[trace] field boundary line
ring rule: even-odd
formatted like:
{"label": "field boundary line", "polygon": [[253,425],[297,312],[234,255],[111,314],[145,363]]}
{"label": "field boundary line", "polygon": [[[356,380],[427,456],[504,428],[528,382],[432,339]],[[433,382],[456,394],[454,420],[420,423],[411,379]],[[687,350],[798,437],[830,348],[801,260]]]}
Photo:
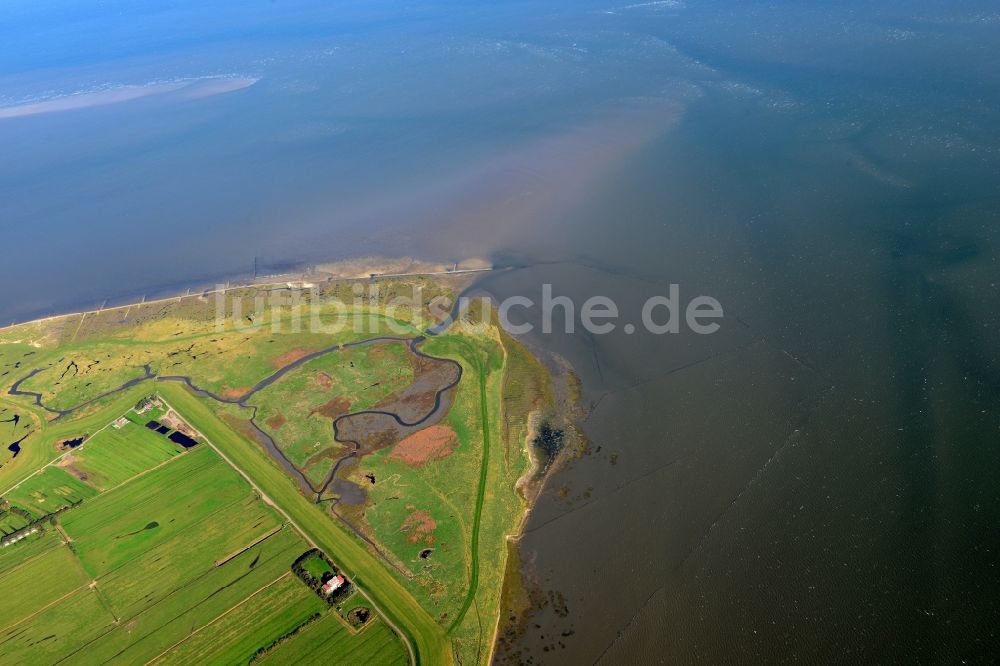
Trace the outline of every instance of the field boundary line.
{"label": "field boundary line", "polygon": [[108,600],[99,588],[97,577],[92,577],[90,573],[86,568],[82,560],[71,545],[73,541],[69,534],[67,534],[60,523],[56,520],[55,528],[64,539],[62,543],[70,554],[72,560],[83,575],[84,579],[90,582],[85,584],[93,591],[98,601],[113,619],[116,625],[119,623],[120,619]]}
{"label": "field boundary line", "polygon": [[70,544],[73,542],[72,538],[68,535],[57,520],[55,528],[64,539],[60,545],[66,548],[75,564],[83,574],[85,580],[89,581],[88,585],[92,586],[96,589],[97,579],[92,576],[86,569],[81,559]]}
{"label": "field boundary line", "polygon": [[[119,512],[111,513],[108,517],[112,519],[117,519],[123,513],[142,505],[154,503],[161,499],[155,496],[150,496],[141,503],[128,505],[123,512]],[[199,466],[189,471],[192,473],[200,473],[206,467],[214,463],[209,459],[205,464]],[[217,511],[231,505],[246,498],[237,498],[228,504],[218,506]],[[99,492],[90,499],[92,504],[94,500],[101,499],[108,492]],[[115,490],[120,490],[122,486],[127,485],[127,482],[115,487]],[[183,455],[178,455],[173,458],[183,458]],[[128,479],[128,483],[133,479]]]}
{"label": "field boundary line", "polygon": [[190,450],[184,450],[151,468],[138,473],[103,491],[99,491],[98,496],[112,492],[133,481],[159,469],[172,462],[184,457]]}
{"label": "field boundary line", "polygon": [[26,560],[18,564],[12,568],[2,572],[0,572],[0,577],[4,577],[17,571],[42,556],[46,554],[51,550],[58,548],[61,544],[56,543]]}
{"label": "field boundary line", "polygon": [[[189,587],[196,584],[217,568],[212,567],[184,584],[181,587],[175,588],[154,602],[129,616],[121,618],[123,622],[129,622],[152,610],[157,606],[175,595],[183,594]],[[188,608],[187,612],[208,600],[207,596],[192,607]],[[147,638],[157,630],[153,631],[144,635],[140,640]],[[180,616],[176,616],[172,619],[176,620]]]}
{"label": "field boundary line", "polygon": [[133,409],[131,406],[127,411],[123,413],[118,417],[110,421],[85,439],[76,449],[71,449],[63,453],[36,470],[0,494],[0,497],[4,497],[15,490],[28,480],[39,474],[50,466],[56,465],[69,455],[78,450],[82,450],[88,442],[120,419],[128,415]]}
{"label": "field boundary line", "polygon": [[85,582],[78,587],[74,589],[43,607],[14,623],[0,629],[0,633],[5,632],[33,618],[39,614],[58,604],[81,590],[87,589],[89,586],[89,582]]}
{"label": "field boundary line", "polygon": [[203,630],[213,625],[224,617],[245,604],[263,591],[292,575],[291,570],[283,574],[252,593],[224,612],[190,633],[186,636],[172,645],[162,652],[146,662],[143,666],[147,666],[155,662]]}
{"label": "field boundary line", "polygon": [[[103,573],[95,580],[104,579],[137,561],[141,558],[169,545],[173,540],[182,536],[182,532],[178,532],[144,552],[130,557],[117,566]],[[191,524],[188,529],[194,529],[199,525],[207,522],[221,512],[231,508],[240,503],[247,501],[248,497],[241,497],[228,504],[223,505]]]}
{"label": "field boundary line", "polygon": [[242,547],[238,550],[215,561],[215,567],[220,567],[232,560],[238,557],[255,546],[270,538],[285,528],[284,524],[280,523],[269,531],[248,544]]}
{"label": "field boundary line", "polygon": [[[284,509],[268,496],[250,476],[239,467],[202,433],[198,430],[185,418],[187,424],[209,447],[247,481],[259,496],[264,503],[273,508],[284,517],[288,522],[311,547],[324,552],[310,535],[301,528]],[[407,648],[411,664],[418,664],[416,651],[409,638],[393,622],[389,617],[360,586],[356,585],[359,594],[363,596]],[[183,413],[172,406],[160,395],[159,399],[169,408],[183,418]]]}
{"label": "field boundary line", "polygon": [[[333,615],[346,630],[353,636],[360,634],[363,629],[368,626],[376,622],[368,622],[360,628],[353,628],[340,613],[332,609],[328,609],[326,613]],[[379,615],[379,621],[381,618]]]}

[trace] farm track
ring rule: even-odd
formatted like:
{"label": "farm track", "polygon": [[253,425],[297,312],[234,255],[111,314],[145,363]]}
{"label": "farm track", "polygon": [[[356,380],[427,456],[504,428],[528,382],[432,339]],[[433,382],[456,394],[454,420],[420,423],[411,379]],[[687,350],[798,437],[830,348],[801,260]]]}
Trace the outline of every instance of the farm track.
{"label": "farm track", "polygon": [[146,662],[144,666],[154,663],[173,650],[191,638],[212,625],[250,601],[259,594],[270,587],[292,575],[291,572],[287,572],[258,589],[242,600],[216,617],[191,632],[159,654]]}

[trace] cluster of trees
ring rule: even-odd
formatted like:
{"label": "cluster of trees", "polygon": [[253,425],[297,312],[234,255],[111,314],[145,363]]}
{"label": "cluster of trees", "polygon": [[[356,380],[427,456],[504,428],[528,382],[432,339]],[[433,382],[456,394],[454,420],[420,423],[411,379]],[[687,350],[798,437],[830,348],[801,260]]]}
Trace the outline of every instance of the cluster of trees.
{"label": "cluster of trees", "polygon": [[149,395],[142,398],[136,403],[135,408],[137,412],[141,413],[155,407],[159,407],[160,403],[155,394]]}
{"label": "cluster of trees", "polygon": [[[331,607],[339,603],[349,595],[352,589],[352,584],[345,578],[344,584],[331,595],[324,594],[321,588],[328,580],[337,575],[342,575],[324,553],[318,549],[311,549],[294,561],[290,570]],[[304,563],[313,558],[321,558],[332,570],[320,579],[316,578],[304,567]]]}
{"label": "cluster of trees", "polygon": [[347,615],[347,620],[354,628],[358,628],[364,625],[370,617],[371,613],[370,609],[363,607],[358,607],[351,610]]}
{"label": "cluster of trees", "polygon": [[37,518],[22,508],[12,505],[6,500],[0,499],[0,518],[9,513],[17,515],[26,521],[26,525],[2,536],[0,540],[0,546],[16,541],[22,536],[37,528],[37,530],[44,530],[44,522],[54,527],[56,522],[56,516],[80,504],[82,499]]}
{"label": "cluster of trees", "polygon": [[27,522],[32,522],[33,520],[32,514],[22,508],[15,505],[11,505],[9,501],[5,499],[0,499],[0,517],[1,517],[9,513],[16,515],[22,518]]}

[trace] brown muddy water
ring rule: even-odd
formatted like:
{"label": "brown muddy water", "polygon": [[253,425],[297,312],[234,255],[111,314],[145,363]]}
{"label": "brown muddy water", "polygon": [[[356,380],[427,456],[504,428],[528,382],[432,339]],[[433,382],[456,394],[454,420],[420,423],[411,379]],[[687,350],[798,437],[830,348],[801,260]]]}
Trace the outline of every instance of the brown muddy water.
{"label": "brown muddy water", "polygon": [[[1000,580],[992,544],[998,540],[1000,396],[996,235],[996,146],[983,134],[986,162],[922,132],[912,109],[880,122],[885,100],[875,94],[830,115],[803,101],[810,111],[790,111],[777,101],[708,92],[686,105],[683,116],[577,200],[577,206],[527,233],[499,258],[521,268],[488,277],[479,284],[499,297],[524,294],[540,301],[542,283],[579,303],[597,293],[616,300],[624,321],[637,322],[642,301],[678,283],[683,300],[706,293],[721,301],[727,316],[715,335],[586,334],[529,336],[538,346],[565,356],[580,374],[591,412],[581,426],[596,452],[553,477],[530,517],[520,548],[528,577],[542,601],[517,640],[500,650],[497,660],[516,663],[712,663],[984,660],[997,649]],[[859,135],[838,123],[864,125]]]}

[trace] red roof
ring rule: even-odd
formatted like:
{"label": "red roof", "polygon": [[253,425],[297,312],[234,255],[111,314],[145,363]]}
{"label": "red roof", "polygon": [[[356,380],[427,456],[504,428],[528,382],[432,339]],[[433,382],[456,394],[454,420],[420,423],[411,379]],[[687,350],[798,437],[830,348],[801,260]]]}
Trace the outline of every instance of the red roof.
{"label": "red roof", "polygon": [[340,587],[344,584],[345,580],[343,576],[337,575],[332,578],[324,584],[323,589],[326,593],[330,593],[334,591]]}

